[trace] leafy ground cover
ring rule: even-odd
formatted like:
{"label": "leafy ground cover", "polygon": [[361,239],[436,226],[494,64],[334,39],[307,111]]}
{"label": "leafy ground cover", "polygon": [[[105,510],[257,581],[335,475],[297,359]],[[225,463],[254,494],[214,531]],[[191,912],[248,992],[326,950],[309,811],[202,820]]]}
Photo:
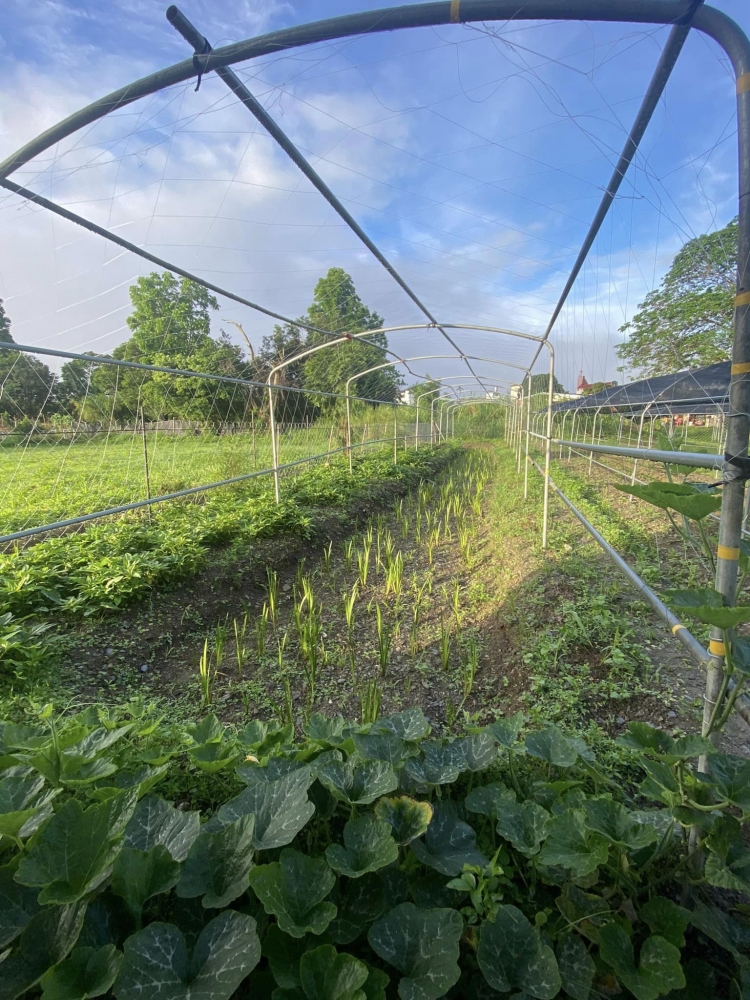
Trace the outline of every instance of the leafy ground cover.
{"label": "leafy ground cover", "polygon": [[[675,739],[646,725],[632,724],[619,742],[634,759],[635,783],[615,784],[602,773],[589,746],[552,726],[528,731],[520,714],[466,730],[456,739],[435,739],[421,710],[411,709],[354,727],[342,718],[311,714],[298,740],[293,727],[252,721],[240,729],[224,728],[212,714],[189,728],[162,728],[159,718],[136,704],[117,713],[93,709],[61,720],[45,710],[34,725],[5,724],[0,731],[0,939],[4,948],[0,998],[113,996],[119,1000],[146,996],[331,1000],[505,996],[586,1000],[595,996],[672,997],[740,995],[746,987],[749,929],[742,916],[717,907],[717,892],[746,890],[750,857],[741,826],[750,808],[750,763],[714,752],[711,779],[699,781],[686,762],[711,746],[698,737]],[[688,850],[688,831],[697,829],[706,864],[698,871]]]}

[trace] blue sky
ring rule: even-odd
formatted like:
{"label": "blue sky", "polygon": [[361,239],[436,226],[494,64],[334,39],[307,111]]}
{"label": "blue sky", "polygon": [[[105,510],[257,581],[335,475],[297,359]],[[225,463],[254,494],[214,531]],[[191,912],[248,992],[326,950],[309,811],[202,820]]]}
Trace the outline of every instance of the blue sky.
{"label": "blue sky", "polygon": [[[535,334],[542,332],[589,224],[666,37],[666,29],[637,25],[500,22],[404,31],[333,42],[245,64],[236,69],[433,312],[444,322],[488,324]],[[363,299],[392,325],[417,322],[420,313],[220,82],[209,74],[196,94],[191,83],[147,99],[63,142],[15,174],[15,179],[184,267],[290,316],[304,312],[316,280],[332,265],[350,271]],[[727,63],[713,42],[692,32],[631,173],[553,334],[563,383],[571,387],[580,368],[590,380],[616,377],[618,329],[658,280],[685,239],[726,223],[736,212],[736,153],[733,82]],[[6,0],[0,40],[4,70],[0,84],[0,154],[6,155],[49,125],[106,92],[186,56],[188,47],[165,20],[166,4],[152,0],[92,2]],[[1,195],[0,289],[18,341],[71,350],[109,351],[127,336],[128,285],[150,266],[14,198]],[[367,3],[185,0],[182,9],[215,46],[270,30],[370,7]],[[466,353],[523,363],[529,356],[526,344],[478,333],[461,335]],[[224,299],[215,325],[236,336],[230,320],[241,322],[256,346],[273,322]],[[391,336],[391,346],[403,356],[452,352],[435,330],[415,330]],[[750,31],[750,10],[744,0],[721,0],[717,5]],[[515,370],[483,361],[476,366],[488,381],[513,381]],[[452,359],[421,362],[434,376],[466,370]]]}

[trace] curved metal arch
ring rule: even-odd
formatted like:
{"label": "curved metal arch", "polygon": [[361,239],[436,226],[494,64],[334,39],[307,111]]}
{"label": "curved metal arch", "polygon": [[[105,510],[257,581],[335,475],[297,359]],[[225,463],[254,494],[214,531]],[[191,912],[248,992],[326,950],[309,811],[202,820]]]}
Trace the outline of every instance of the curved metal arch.
{"label": "curved metal arch", "polygon": [[[667,5],[661,0],[609,0],[605,6],[594,0],[533,0],[519,7],[517,0],[463,0],[457,7],[457,0],[443,0],[404,7],[389,8],[342,16],[280,30],[215,49],[205,55],[196,55],[141,78],[91,103],[35,137],[0,163],[0,178],[6,177],[38,155],[82,128],[144,97],[202,75],[220,67],[226,67],[255,58],[319,42],[361,34],[370,34],[412,27],[432,26],[460,22],[533,19],[617,21],[668,24],[679,22],[693,14],[693,0],[678,0]],[[726,49],[731,40],[721,37],[722,21],[733,22],[720,12],[710,7],[702,7],[694,15],[693,26],[715,38],[731,57],[735,54]]]}

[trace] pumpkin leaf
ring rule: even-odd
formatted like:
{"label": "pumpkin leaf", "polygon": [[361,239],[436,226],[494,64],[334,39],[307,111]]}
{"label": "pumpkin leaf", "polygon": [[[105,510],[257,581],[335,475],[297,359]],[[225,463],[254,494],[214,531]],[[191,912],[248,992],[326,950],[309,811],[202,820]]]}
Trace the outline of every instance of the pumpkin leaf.
{"label": "pumpkin leaf", "polygon": [[243,980],[257,965],[261,952],[255,921],[250,916],[226,909],[203,928],[190,957],[183,933],[172,924],[152,923],[125,941],[124,958],[112,992],[118,1000],[141,1000],[145,997],[157,997],[161,1000],[229,1000]]}
{"label": "pumpkin leaf", "polygon": [[459,955],[459,941],[463,932],[463,920],[456,909],[443,908],[423,910],[407,902],[397,906],[372,924],[368,933],[368,941],[377,955],[404,974],[398,985],[400,1000],[436,1000],[447,992],[458,981],[460,974],[457,962]]}
{"label": "pumpkin leaf", "polygon": [[329,759],[315,767],[315,772],[319,781],[338,799],[350,805],[368,805],[381,796],[396,789],[398,785],[397,775],[389,763],[379,760],[371,760],[357,763],[354,758],[344,761]]}
{"label": "pumpkin leaf", "polygon": [[573,740],[566,738],[558,728],[553,725],[541,731],[532,733],[526,737],[525,744],[526,750],[530,755],[560,767],[570,767],[575,764],[579,756],[579,747]]}
{"label": "pumpkin leaf", "polygon": [[407,796],[401,796],[393,798],[382,798],[376,803],[374,811],[377,818],[389,824],[392,830],[392,834],[397,844],[402,847],[425,833],[432,819],[433,809],[429,803],[415,800]]}
{"label": "pumpkin leaf", "polygon": [[336,881],[336,877],[324,860],[308,857],[289,847],[281,852],[280,861],[256,867],[250,874],[249,880],[251,887],[262,903],[266,913],[275,915],[280,929],[295,938],[301,938],[308,932],[318,935],[323,933],[336,915],[337,909],[333,902],[325,901]]}
{"label": "pumpkin leaf", "polygon": [[388,823],[380,820],[375,815],[367,814],[347,822],[343,830],[344,846],[337,844],[329,845],[326,849],[326,855],[329,865],[337,871],[351,878],[357,878],[368,872],[372,872],[390,865],[398,858],[398,848],[391,834],[391,828]]}
{"label": "pumpkin leaf", "polygon": [[27,854],[20,862],[16,878],[21,884],[42,887],[39,896],[39,903],[72,903],[97,888],[108,875],[110,868],[121,848],[124,830],[136,806],[137,790],[129,790],[85,810],[76,799],[69,799],[34,838]]}
{"label": "pumpkin leaf", "polygon": [[509,799],[503,803],[502,809],[497,815],[496,829],[500,836],[511,843],[514,848],[527,857],[531,857],[539,853],[541,842],[546,838],[551,818],[550,813],[540,805],[528,800],[519,803]]}
{"label": "pumpkin leaf", "polygon": [[515,802],[516,793],[501,782],[494,782],[487,785],[474,788],[466,797],[464,801],[467,810],[491,818],[499,816],[509,802]]}
{"label": "pumpkin leaf", "polygon": [[643,943],[637,966],[635,961],[633,945],[625,930],[618,923],[610,922],[600,930],[600,956],[603,962],[610,966],[624,986],[639,1000],[656,1000],[660,995],[685,987],[685,978],[680,963],[680,950],[664,938],[653,934]]}
{"label": "pumpkin leaf", "polygon": [[296,769],[272,781],[259,781],[249,785],[238,796],[221,806],[218,812],[205,826],[213,830],[249,814],[254,815],[255,821],[253,845],[256,850],[270,850],[288,845],[313,815],[315,807],[308,797],[307,791],[314,778],[309,767],[305,766]]}
{"label": "pumpkin leaf", "polygon": [[411,849],[419,860],[424,864],[447,876],[458,876],[465,864],[483,867],[487,866],[487,858],[476,848],[476,834],[472,827],[461,819],[455,803],[448,801],[438,801],[435,806],[432,819],[423,839],[414,840],[411,844]]}
{"label": "pumpkin leaf", "polygon": [[182,862],[187,857],[192,844],[200,832],[200,818],[197,812],[181,811],[165,800],[152,793],[141,798],[125,830],[124,847],[147,852],[158,846],[164,846],[175,861]]}
{"label": "pumpkin leaf", "polygon": [[139,920],[145,902],[153,896],[167,892],[176,885],[180,878],[180,865],[163,845],[158,845],[146,852],[130,848],[124,848],[116,859],[113,869],[111,888],[115,894],[123,898],[131,913]]}
{"label": "pumpkin leaf", "polygon": [[495,740],[507,749],[511,749],[515,744],[525,721],[525,716],[520,712],[512,716],[507,718],[500,719],[489,725],[488,729]]}
{"label": "pumpkin leaf", "polygon": [[182,898],[202,897],[203,907],[224,907],[244,893],[247,888],[254,857],[253,849],[255,817],[251,814],[243,816],[215,831],[205,828],[191,846],[188,856],[182,866],[180,880],[177,886],[177,895]]}
{"label": "pumpkin leaf", "polygon": [[86,1000],[104,995],[111,988],[117,975],[123,955],[110,943],[100,948],[84,947],[75,949],[68,958],[52,968],[42,977],[41,984],[43,989],[42,1000]]}
{"label": "pumpkin leaf", "polygon": [[606,863],[609,852],[609,845],[604,837],[588,828],[585,811],[576,809],[569,809],[552,818],[546,839],[539,856],[539,863],[550,866],[559,866],[570,870],[576,878],[581,878],[592,873],[600,865]]}
{"label": "pumpkin leaf", "polygon": [[596,969],[595,963],[588,951],[582,939],[576,934],[568,934],[557,942],[557,961],[562,987],[566,994],[574,1000],[589,1000],[590,995]]}
{"label": "pumpkin leaf", "polygon": [[491,987],[501,992],[509,992],[516,988],[539,1000],[551,1000],[558,995],[561,987],[561,980],[556,958],[551,948],[542,942],[538,931],[515,905],[500,906],[494,921],[485,921],[480,928],[477,960],[481,970]]}

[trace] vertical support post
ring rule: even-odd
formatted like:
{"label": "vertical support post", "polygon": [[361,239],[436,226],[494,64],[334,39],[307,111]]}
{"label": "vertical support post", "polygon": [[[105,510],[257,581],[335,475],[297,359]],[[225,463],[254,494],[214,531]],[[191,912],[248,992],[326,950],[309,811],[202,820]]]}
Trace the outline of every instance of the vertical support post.
{"label": "vertical support post", "polygon": [[527,395],[526,430],[525,439],[525,451],[524,474],[524,499],[528,498],[529,461],[531,423],[531,373],[529,370],[529,391]]}
{"label": "vertical support post", "polygon": [[433,396],[430,407],[430,442],[431,446],[434,446],[434,405],[437,397]]}
{"label": "vertical support post", "polygon": [[[150,477],[149,463],[144,411],[142,406],[140,406],[140,418],[142,441],[144,461],[144,472],[146,492],[146,498],[151,500]],[[151,506],[147,506],[147,515],[149,523],[151,523]]]}
{"label": "vertical support post", "polygon": [[253,463],[253,467],[254,471],[257,470],[257,462],[256,439],[256,435],[254,417],[254,412],[255,411],[251,410],[251,423],[252,441]]}
{"label": "vertical support post", "polygon": [[350,397],[347,385],[346,402],[346,445],[350,475],[353,471],[352,449],[351,434],[351,422]]}
{"label": "vertical support post", "polygon": [[[516,450],[516,457],[517,473],[520,474],[521,468],[522,443],[523,435],[524,411],[525,389],[522,381],[521,387],[520,404],[518,410],[518,420],[515,446]],[[530,384],[527,396],[530,395]]]}
{"label": "vertical support post", "polygon": [[[738,258],[736,293],[734,304],[734,328],[728,414],[726,426],[725,460],[716,567],[715,588],[730,606],[735,603],[739,552],[742,534],[745,483],[748,461],[748,441],[750,434],[750,85],[750,67],[747,63],[746,57],[733,59],[737,81],[737,111],[739,166]],[[703,735],[708,735],[715,708],[719,709],[727,689],[727,678],[723,672],[725,651],[720,631],[712,628],[709,649],[711,657],[707,672],[702,729]],[[705,755],[699,759],[699,770],[708,771],[708,760]],[[715,743],[719,735],[710,734]]]}
{"label": "vertical support post", "polygon": [[419,424],[420,402],[421,397],[417,396],[416,399],[417,399],[416,408],[415,431],[415,450],[418,450],[419,434]]}
{"label": "vertical support post", "polygon": [[397,416],[398,412],[396,404],[394,404],[394,411],[393,434],[394,464],[395,466],[397,463]]}
{"label": "vertical support post", "polygon": [[280,503],[280,494],[278,450],[278,443],[276,433],[275,408],[275,399],[272,385],[269,381],[268,385],[269,401],[269,424],[271,440],[275,499],[277,504]]}
{"label": "vertical support post", "polygon": [[543,509],[542,549],[546,551],[548,536],[549,506],[549,490],[551,455],[553,390],[554,390],[554,350],[552,344],[548,341],[544,341],[549,350],[550,358],[547,415],[546,428],[545,467]]}

